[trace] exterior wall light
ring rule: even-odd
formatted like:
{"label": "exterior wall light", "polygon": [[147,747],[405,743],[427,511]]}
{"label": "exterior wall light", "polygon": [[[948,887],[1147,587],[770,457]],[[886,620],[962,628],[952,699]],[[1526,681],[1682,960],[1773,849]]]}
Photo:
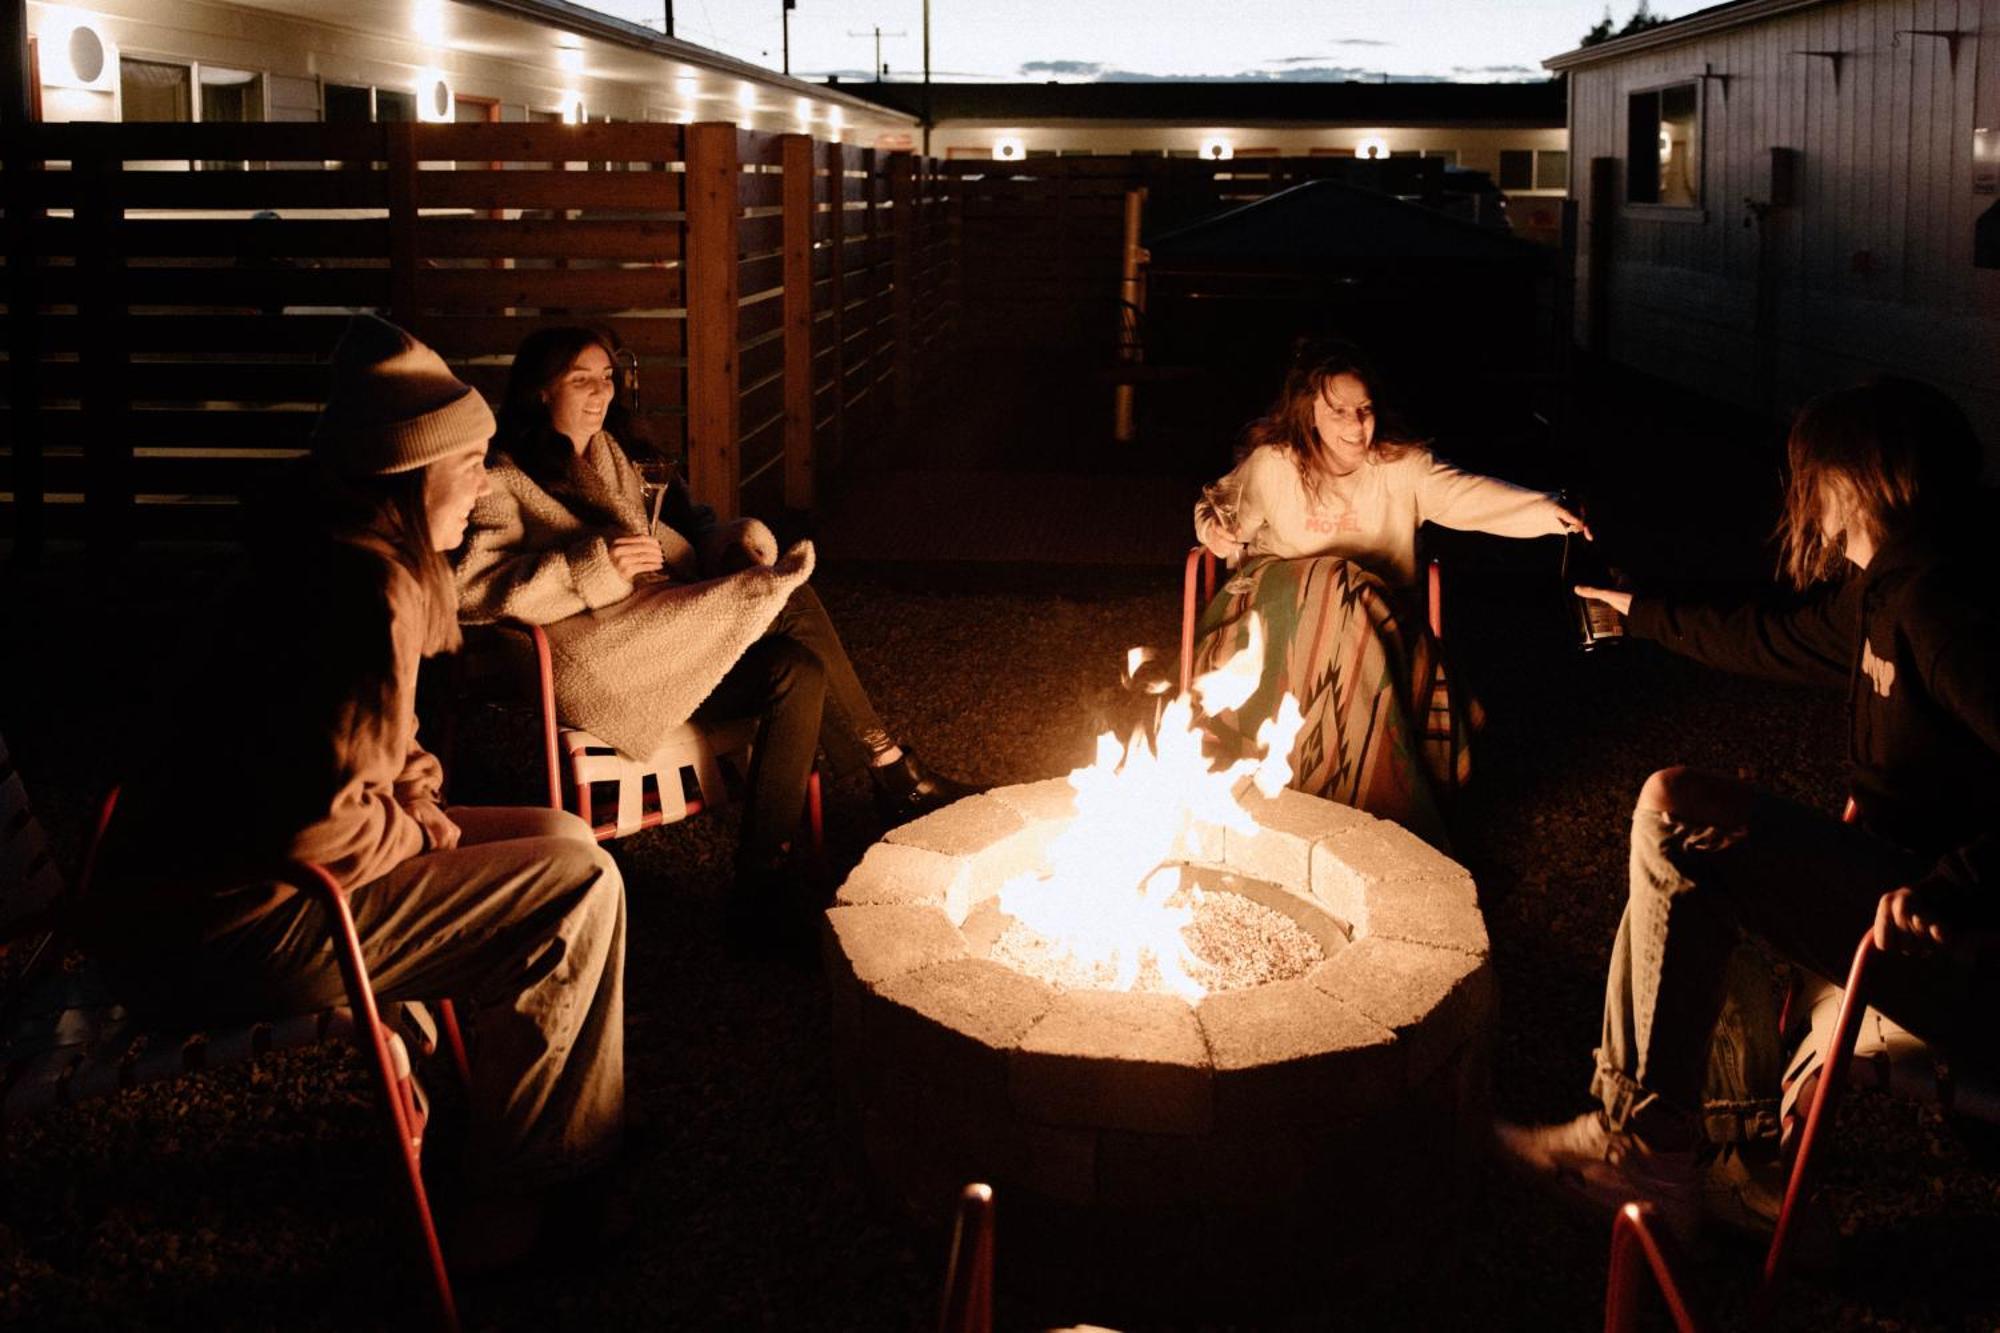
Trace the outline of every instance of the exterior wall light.
{"label": "exterior wall light", "polygon": [[1385,137],[1380,135],[1369,135],[1362,138],[1356,143],[1355,154],[1357,158],[1370,159],[1387,159],[1390,155],[1390,147]]}
{"label": "exterior wall light", "polygon": [[455,92],[442,71],[432,68],[420,71],[416,83],[415,93],[419,120],[430,123],[450,123],[454,120]]}
{"label": "exterior wall light", "polygon": [[563,94],[560,106],[562,122],[568,124],[581,124],[586,122],[586,111],[583,94],[579,91],[568,91]]}
{"label": "exterior wall light", "polygon": [[93,24],[78,18],[66,22],[59,20],[44,30],[48,35],[41,44],[41,81],[49,86],[97,91],[114,91],[117,83],[117,58],[110,44]]}
{"label": "exterior wall light", "polygon": [[1199,157],[1209,160],[1228,160],[1233,158],[1233,144],[1228,138],[1213,136],[1202,140],[1199,150]]}
{"label": "exterior wall light", "polygon": [[1019,161],[1025,158],[1025,146],[1021,137],[1007,136],[995,140],[992,150],[992,158],[997,161]]}

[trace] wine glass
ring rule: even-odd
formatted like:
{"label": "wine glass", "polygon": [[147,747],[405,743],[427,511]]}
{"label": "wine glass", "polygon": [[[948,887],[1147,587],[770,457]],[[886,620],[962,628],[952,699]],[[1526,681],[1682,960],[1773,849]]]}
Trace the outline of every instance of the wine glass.
{"label": "wine glass", "polygon": [[[647,523],[641,535],[651,536],[658,524],[664,499],[676,478],[676,466],[671,460],[653,458],[634,459],[633,465],[639,476],[643,501],[647,512]],[[634,582],[656,582],[666,578],[664,571],[655,571],[641,576]]]}

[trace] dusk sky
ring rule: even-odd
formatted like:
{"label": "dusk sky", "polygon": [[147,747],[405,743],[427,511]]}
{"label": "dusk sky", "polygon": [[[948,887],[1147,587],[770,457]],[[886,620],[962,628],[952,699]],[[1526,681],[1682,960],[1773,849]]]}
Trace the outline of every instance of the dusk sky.
{"label": "dusk sky", "polygon": [[[1602,0],[931,0],[933,78],[987,80],[1191,77],[1318,79],[1422,77],[1477,81],[1543,77],[1541,59],[1571,49],[1606,10]],[[882,54],[896,79],[920,77],[922,0],[799,0],[791,18],[792,71],[805,77],[867,78],[871,66],[874,27],[882,28]],[[780,0],[673,0],[677,37],[775,69],[781,64]],[[581,0],[590,7],[659,28],[664,0]],[[1710,6],[1715,0],[1653,0],[1652,10],[1671,19]],[[1622,24],[1636,0],[1614,0],[1611,11]]]}

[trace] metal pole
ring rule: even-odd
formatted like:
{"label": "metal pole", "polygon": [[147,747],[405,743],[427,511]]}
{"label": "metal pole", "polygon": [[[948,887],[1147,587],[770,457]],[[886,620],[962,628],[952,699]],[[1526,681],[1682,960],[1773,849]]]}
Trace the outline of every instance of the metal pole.
{"label": "metal pole", "polygon": [[670,39],[674,37],[674,11],[673,0],[664,0],[664,26],[663,35]]}
{"label": "metal pole", "polygon": [[932,124],[931,81],[931,0],[923,0],[922,16],[923,20],[923,122],[922,153],[927,159],[930,155],[930,141]]}
{"label": "metal pole", "polygon": [[782,56],[782,73],[789,77],[789,15],[793,7],[793,0],[781,0]]}
{"label": "metal pole", "polygon": [[28,26],[25,0],[0,0],[0,124],[23,125],[30,123],[33,91],[30,87],[28,49]]}

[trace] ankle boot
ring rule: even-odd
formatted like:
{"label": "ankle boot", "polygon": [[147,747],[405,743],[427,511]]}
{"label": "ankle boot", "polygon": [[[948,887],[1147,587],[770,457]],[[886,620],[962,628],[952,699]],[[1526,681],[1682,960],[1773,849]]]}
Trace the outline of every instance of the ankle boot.
{"label": "ankle boot", "polygon": [[982,792],[986,788],[961,782],[928,769],[908,747],[904,747],[902,758],[889,764],[877,766],[870,770],[878,812],[890,826],[899,825],[944,807],[964,797]]}

